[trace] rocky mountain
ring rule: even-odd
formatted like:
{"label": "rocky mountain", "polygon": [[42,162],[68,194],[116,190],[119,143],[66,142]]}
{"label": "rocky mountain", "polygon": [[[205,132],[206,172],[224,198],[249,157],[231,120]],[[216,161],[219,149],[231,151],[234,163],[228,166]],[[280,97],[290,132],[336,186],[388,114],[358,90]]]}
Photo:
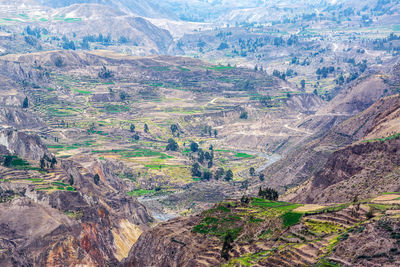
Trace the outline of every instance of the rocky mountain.
{"label": "rocky mountain", "polygon": [[293,151],[289,153],[280,161],[272,165],[265,170],[265,174],[267,178],[265,184],[279,188],[290,188],[295,187],[305,181],[322,168],[331,153],[345,146],[362,139],[370,127],[370,119],[380,113],[373,108],[374,112],[360,113],[370,106],[384,95],[395,93],[398,79],[397,65],[392,70],[390,70],[387,77],[382,79],[381,74],[377,73],[368,75],[355,81],[352,85],[344,89],[333,99],[314,114],[305,118],[297,123],[297,128],[308,131],[312,129],[321,129],[318,132]]}
{"label": "rocky mountain", "polygon": [[[12,155],[12,159],[7,167],[0,167],[1,178],[0,193],[0,203],[1,207],[0,222],[1,226],[0,262],[2,266],[41,265],[52,265],[56,264],[69,265],[85,264],[91,266],[103,266],[116,263],[124,257],[143,230],[147,228],[152,219],[145,208],[130,197],[125,196],[109,186],[106,179],[117,179],[106,175],[102,168],[96,168],[96,174],[100,181],[94,181],[92,172],[71,161],[58,159],[49,166],[51,155],[37,136],[9,130],[2,130],[0,137],[0,150],[3,158]],[[48,163],[37,167],[39,160]]]}
{"label": "rocky mountain", "polygon": [[[37,5],[23,2],[11,4],[9,1],[0,7],[0,13],[11,23],[6,23],[2,29],[3,35],[3,41],[0,46],[2,54],[43,50],[66,49],[74,50],[79,49],[87,50],[94,49],[114,49],[118,51],[137,55],[160,54],[172,53],[175,46],[171,34],[167,31],[156,26],[141,16],[132,14],[129,10],[121,9],[116,5],[107,6],[106,3],[64,3],[62,7],[52,8],[45,5]],[[25,5],[24,12],[16,17],[15,13],[20,9],[19,5]]]}
{"label": "rocky mountain", "polygon": [[[358,266],[398,265],[400,259],[398,252],[399,247],[398,240],[399,223],[398,216],[399,208],[395,203],[386,202],[385,210],[378,210],[375,206],[382,205],[379,199],[359,203],[355,202],[338,205],[323,206],[294,204],[264,200],[259,198],[242,198],[242,202],[230,200],[219,204],[197,216],[175,219],[159,225],[141,235],[126,259],[122,262],[121,266],[236,266],[244,265],[253,266]],[[387,199],[394,199],[400,195],[396,194]],[[347,248],[353,252],[347,254]]]}
{"label": "rocky mountain", "polygon": [[399,177],[397,168],[399,159],[398,154],[398,144],[400,96],[395,95],[380,100],[368,109],[355,118],[352,118],[342,124],[347,125],[355,125],[355,120],[362,121],[362,124],[358,130],[360,138],[350,145],[340,149],[331,154],[326,163],[305,186],[307,192],[298,190],[296,199],[307,202],[313,202],[317,203],[339,201],[348,201],[357,196],[364,198],[373,197],[383,192],[387,192],[391,191],[396,192],[399,190]]}

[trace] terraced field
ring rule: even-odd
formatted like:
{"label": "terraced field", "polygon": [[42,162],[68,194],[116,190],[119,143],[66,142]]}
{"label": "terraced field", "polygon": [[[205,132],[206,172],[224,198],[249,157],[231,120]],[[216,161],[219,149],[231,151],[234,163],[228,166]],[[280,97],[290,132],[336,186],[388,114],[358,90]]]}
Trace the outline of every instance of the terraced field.
{"label": "terraced field", "polygon": [[[213,155],[213,161],[201,164],[201,172],[209,171],[214,178],[218,169],[233,170],[233,181],[258,180],[258,175],[249,175],[250,167],[261,170],[270,154],[274,153],[289,137],[299,140],[309,134],[278,128],[281,121],[287,121],[289,125],[301,115],[296,111],[290,111],[285,104],[292,97],[301,97],[305,94],[280,80],[253,70],[222,65],[210,65],[200,61],[186,58],[154,57],[138,58],[97,51],[92,53],[61,52],[56,55],[64,64],[60,67],[54,66],[54,52],[42,53],[42,58],[33,55],[23,60],[9,56],[8,60],[17,61],[22,60],[28,68],[33,60],[38,73],[46,73],[46,79],[39,79],[34,83],[24,83],[24,89],[30,100],[30,109],[45,121],[48,128],[36,130],[43,138],[51,152],[59,158],[76,159],[87,167],[95,161],[121,163],[115,172],[129,184],[131,193],[138,189],[153,195],[155,189],[170,191],[189,184],[197,183],[200,178],[192,176],[191,167],[200,155],[190,150],[190,144],[195,141],[203,151]],[[179,147],[176,151],[166,150],[169,139],[174,139]],[[268,139],[268,133],[274,137],[268,146],[263,141]],[[300,108],[307,104],[296,100]],[[88,61],[87,65],[81,65],[81,61]],[[253,143],[254,138],[261,140]],[[249,127],[256,128],[249,131]],[[106,78],[103,73],[108,73]]]}
{"label": "terraced field", "polygon": [[[374,257],[392,257],[393,264],[400,263],[395,249],[398,245],[397,228],[386,228],[394,233],[386,239],[393,247],[389,252],[389,246],[385,248],[384,256],[367,256],[373,251],[362,251],[364,244],[358,244],[360,250],[352,255],[339,256],[341,246],[346,240],[355,239],[360,235],[366,238],[374,232],[370,229],[380,229],[378,225],[397,223],[400,206],[397,204],[375,205],[376,200],[369,200],[325,206],[307,205],[273,201],[258,198],[242,199],[241,201],[233,200],[222,202],[210,209],[205,211],[198,217],[176,219],[163,224],[150,231],[144,239],[152,236],[156,239],[154,248],[162,249],[163,245],[155,245],[171,239],[185,247],[180,252],[182,264],[189,262],[197,266],[214,266],[222,264],[222,266],[353,266],[362,266],[362,262],[366,259],[374,262]],[[141,244],[139,239],[136,249],[140,250]],[[188,239],[194,242],[187,243]]]}

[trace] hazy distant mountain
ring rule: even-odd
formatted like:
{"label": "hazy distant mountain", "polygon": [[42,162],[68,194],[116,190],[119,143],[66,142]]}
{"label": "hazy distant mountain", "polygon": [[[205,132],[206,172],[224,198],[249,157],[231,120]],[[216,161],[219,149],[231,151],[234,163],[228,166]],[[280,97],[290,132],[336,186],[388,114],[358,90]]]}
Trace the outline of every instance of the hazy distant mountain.
{"label": "hazy distant mountain", "polygon": [[157,3],[159,1],[137,0],[65,0],[37,0],[38,3],[55,8],[64,7],[74,4],[94,3],[97,4],[108,5],[120,8],[122,10],[131,12],[136,15],[153,18],[160,18],[158,17],[167,18],[178,18],[168,10],[163,8]]}

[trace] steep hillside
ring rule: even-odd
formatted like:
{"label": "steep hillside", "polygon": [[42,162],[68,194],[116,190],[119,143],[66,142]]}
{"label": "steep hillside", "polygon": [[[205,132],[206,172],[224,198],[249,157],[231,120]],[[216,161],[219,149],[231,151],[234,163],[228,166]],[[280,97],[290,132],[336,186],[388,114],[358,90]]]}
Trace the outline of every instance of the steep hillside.
{"label": "steep hillside", "polygon": [[363,122],[362,127],[356,130],[361,130],[361,135],[358,142],[336,151],[330,156],[322,169],[316,173],[314,177],[301,189],[294,193],[298,195],[294,199],[308,202],[323,203],[339,201],[348,201],[357,196],[364,198],[373,197],[383,192],[399,191],[399,181],[400,177],[398,168],[400,159],[398,155],[399,145],[399,136],[400,129],[398,121],[400,116],[400,95],[395,95],[380,100],[366,111],[344,123],[344,125],[352,125],[357,120]]}
{"label": "steep hillside", "polygon": [[55,8],[64,7],[69,6],[75,4],[80,4],[91,3],[104,5],[118,8],[123,10],[128,11],[138,16],[153,18],[165,18],[174,19],[178,17],[169,10],[161,7],[157,1],[131,0],[71,0],[67,1],[53,0],[35,0],[37,3]]}
{"label": "steep hillside", "polygon": [[267,168],[264,173],[267,178],[265,184],[282,189],[294,187],[308,179],[319,170],[326,162],[330,154],[340,148],[362,139],[372,127],[373,119],[379,116],[381,112],[387,111],[395,101],[393,98],[389,98],[385,104],[381,104],[377,103],[363,113],[357,114],[370,106],[382,96],[395,93],[397,88],[385,80],[395,81],[397,78],[396,66],[384,80],[381,74],[373,74],[357,80],[350,86],[342,90],[338,95],[314,114],[297,123],[297,129],[307,131],[319,129],[318,134],[311,137],[298,147],[286,155],[283,159]]}
{"label": "steep hillside", "polygon": [[4,18],[5,24],[0,28],[2,42],[0,46],[0,52],[3,54],[50,50],[61,48],[68,50],[74,50],[78,49],[87,50],[107,49],[137,55],[162,54],[174,53],[175,45],[169,32],[158,27],[142,17],[133,14],[128,10],[122,11],[118,5],[107,6],[106,3],[96,4],[92,3],[72,4],[64,1],[66,6],[52,9],[46,6],[25,5],[23,14],[19,10],[18,3],[11,4],[8,2],[0,7],[0,16]]}
{"label": "steep hillside", "polygon": [[118,192],[109,181],[121,179],[106,172],[106,167],[101,165],[91,171],[72,161],[55,158],[49,153],[44,145],[37,136],[3,129],[0,134],[0,156],[2,164],[0,168],[0,225],[2,225],[0,233],[0,265],[7,266],[36,265],[40,266],[69,265],[105,266],[118,263],[122,258],[127,256],[130,248],[143,230],[147,229],[152,219],[145,208],[134,199]]}
{"label": "steep hillside", "polygon": [[[243,197],[241,201],[226,201],[217,205],[197,216],[175,219],[157,226],[141,235],[138,241],[133,247],[128,258],[124,259],[121,266],[282,266],[374,266],[381,265],[395,266],[400,263],[399,251],[399,210],[398,201],[379,206],[380,200],[374,200],[325,206],[293,204],[284,202],[277,202],[254,198],[247,199]],[[392,198],[397,198],[400,194],[395,194]],[[349,254],[347,248],[353,252]]]}

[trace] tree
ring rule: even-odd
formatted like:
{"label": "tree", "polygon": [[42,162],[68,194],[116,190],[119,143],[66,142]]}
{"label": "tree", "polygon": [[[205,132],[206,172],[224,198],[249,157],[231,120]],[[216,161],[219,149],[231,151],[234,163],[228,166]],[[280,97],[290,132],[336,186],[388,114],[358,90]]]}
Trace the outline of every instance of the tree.
{"label": "tree", "polygon": [[40,169],[43,170],[45,169],[45,159],[43,156],[40,160]]}
{"label": "tree", "polygon": [[69,183],[72,187],[74,183],[74,179],[72,175],[70,175]]}
{"label": "tree", "polygon": [[149,132],[149,129],[147,124],[145,122],[144,127],[144,132],[147,133]]}
{"label": "tree", "polygon": [[197,152],[199,147],[199,146],[196,142],[192,142],[190,145],[190,148],[192,152]]}
{"label": "tree", "polygon": [[254,167],[251,167],[249,170],[250,175],[253,176],[255,175],[255,171]]}
{"label": "tree", "polygon": [[28,108],[29,104],[29,101],[27,97],[26,96],[23,102],[22,107],[23,108],[25,109]]}
{"label": "tree", "polygon": [[223,168],[220,167],[217,171],[215,175],[215,179],[218,180],[223,176],[225,172]]}
{"label": "tree", "polygon": [[121,91],[119,95],[122,102],[123,101],[126,99],[127,95],[126,93],[122,91],[122,93]]}
{"label": "tree", "polygon": [[138,140],[140,139],[140,136],[136,133],[132,138],[137,141]]}
{"label": "tree", "polygon": [[264,181],[265,177],[263,173],[260,173],[259,176],[260,181]]}
{"label": "tree", "polygon": [[213,160],[210,160],[208,163],[208,168],[212,168],[213,164]]}
{"label": "tree", "polygon": [[204,157],[204,152],[201,150],[199,150],[198,155],[199,155],[198,162],[202,164],[204,163],[205,155]]}
{"label": "tree", "polygon": [[203,174],[202,180],[206,180],[209,181],[212,177],[212,176],[211,172],[207,171],[206,170]]}
{"label": "tree", "polygon": [[179,147],[175,140],[171,138],[168,140],[168,144],[166,148],[167,151],[177,151]]}
{"label": "tree", "polygon": [[130,127],[130,132],[135,132],[135,128],[134,124],[131,124]]}
{"label": "tree", "polygon": [[248,196],[244,195],[243,195],[241,199],[241,203],[248,204],[250,203],[250,198]]}
{"label": "tree", "polygon": [[193,178],[194,177],[201,177],[200,165],[197,162],[192,165],[192,170],[191,170]]}
{"label": "tree", "polygon": [[94,182],[97,186],[98,185],[100,180],[100,176],[97,174],[95,174],[93,180],[94,178]]}
{"label": "tree", "polygon": [[263,198],[266,199],[276,201],[278,199],[279,195],[277,191],[271,188],[267,188],[263,190],[261,187],[259,189],[258,196]]}
{"label": "tree", "polygon": [[301,82],[301,88],[304,89],[305,89],[305,80],[303,80],[305,79],[301,80],[300,84]]}
{"label": "tree", "polygon": [[57,163],[57,161],[55,157],[54,157],[51,159],[50,168],[52,168],[52,170]]}
{"label": "tree", "polygon": [[6,155],[4,158],[3,166],[4,165],[6,167],[10,167],[12,165],[13,157],[10,155]]}
{"label": "tree", "polygon": [[215,128],[214,130],[214,136],[216,139],[218,132]]}
{"label": "tree", "polygon": [[242,111],[239,118],[242,119],[248,119],[248,115],[247,111]]}
{"label": "tree", "polygon": [[223,245],[221,253],[221,257],[225,259],[225,260],[229,260],[229,253],[232,249],[233,248],[232,244],[233,242],[233,238],[231,234],[231,233],[227,232],[229,233],[225,236]]}
{"label": "tree", "polygon": [[178,130],[178,126],[176,124],[172,124],[170,127],[172,133],[174,136],[175,132],[179,131]]}
{"label": "tree", "polygon": [[224,50],[229,48],[229,45],[227,43],[223,42],[222,42],[217,49],[218,50]]}
{"label": "tree", "polygon": [[54,65],[59,68],[63,66],[64,64],[62,57],[59,56],[55,58]]}
{"label": "tree", "polygon": [[229,182],[230,181],[233,179],[233,174],[232,170],[228,170],[226,173],[225,178],[225,180]]}
{"label": "tree", "polygon": [[98,72],[98,77],[103,79],[107,79],[113,77],[113,73],[109,70],[106,68],[107,67],[103,65],[103,66],[99,73]]}

